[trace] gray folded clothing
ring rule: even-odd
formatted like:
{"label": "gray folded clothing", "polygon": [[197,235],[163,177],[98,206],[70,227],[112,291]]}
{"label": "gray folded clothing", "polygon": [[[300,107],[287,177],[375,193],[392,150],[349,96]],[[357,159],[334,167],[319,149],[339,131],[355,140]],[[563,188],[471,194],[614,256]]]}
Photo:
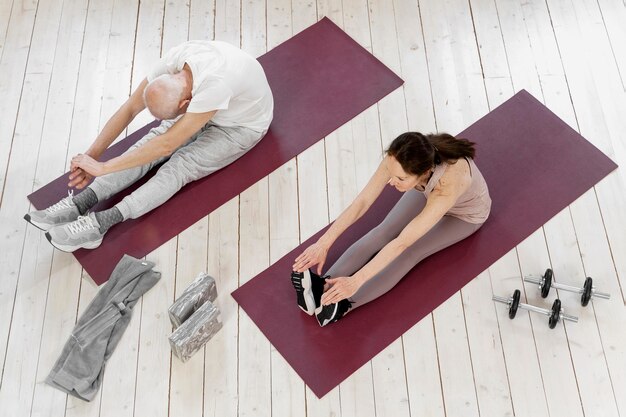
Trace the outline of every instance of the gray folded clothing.
{"label": "gray folded clothing", "polygon": [[210,276],[202,272],[195,279],[183,292],[168,310],[171,323],[176,329],[207,301],[213,302],[217,297],[217,292],[215,280]]}
{"label": "gray folded clothing", "polygon": [[45,382],[50,385],[69,394],[86,401],[93,400],[101,384],[106,363],[114,351],[131,319],[133,308],[141,296],[156,284],[162,275],[153,269],[155,263],[137,259],[125,254],[116,266],[107,282],[98,292],[78,321],[53,368]]}
{"label": "gray folded clothing", "polygon": [[170,345],[173,352],[182,362],[185,362],[206,344],[222,327],[220,312],[210,301],[206,301],[203,305],[190,316],[183,324],[179,326],[169,338]]}

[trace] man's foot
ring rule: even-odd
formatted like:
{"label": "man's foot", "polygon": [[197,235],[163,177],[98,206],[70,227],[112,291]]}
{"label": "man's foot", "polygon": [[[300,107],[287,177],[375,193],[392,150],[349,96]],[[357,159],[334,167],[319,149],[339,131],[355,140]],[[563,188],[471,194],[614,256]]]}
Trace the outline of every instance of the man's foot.
{"label": "man's foot", "polygon": [[322,327],[335,322],[347,314],[353,304],[349,300],[345,299],[335,303],[327,305],[321,305],[315,309],[315,314],[319,324]]}
{"label": "man's foot", "polygon": [[69,191],[67,196],[55,204],[43,210],[34,211],[27,213],[24,217],[25,220],[42,230],[47,231],[56,226],[72,222],[78,219],[80,215],[79,211],[76,205],[73,201],[73,192]]}
{"label": "man's foot", "polygon": [[296,291],[298,305],[305,313],[312,315],[319,305],[325,279],[309,270],[302,272],[298,272],[292,271],[291,276],[291,281]]}
{"label": "man's foot", "polygon": [[100,232],[100,226],[93,212],[86,216],[79,216],[77,220],[73,222],[53,227],[46,233],[46,237],[53,246],[58,249],[65,252],[72,252],[80,248],[91,249],[95,249],[101,244],[104,234]]}

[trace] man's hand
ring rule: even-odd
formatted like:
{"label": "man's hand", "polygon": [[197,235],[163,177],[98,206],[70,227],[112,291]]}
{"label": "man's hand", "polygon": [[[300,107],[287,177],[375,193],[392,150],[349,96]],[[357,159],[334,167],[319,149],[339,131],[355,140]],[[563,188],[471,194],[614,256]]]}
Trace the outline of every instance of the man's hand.
{"label": "man's hand", "polygon": [[76,168],[71,171],[69,176],[69,180],[68,187],[74,187],[78,189],[81,189],[88,185],[93,178],[93,176],[89,174],[80,168]]}
{"label": "man's hand", "polygon": [[361,286],[358,280],[353,277],[338,277],[336,278],[327,278],[325,283],[330,284],[330,288],[322,295],[321,300],[322,305],[326,305],[339,302],[352,296],[356,293]]}
{"label": "man's hand", "polygon": [[[98,161],[86,154],[78,154],[72,158],[70,169],[72,173],[69,177],[72,181],[74,173],[77,180],[80,177],[84,178],[77,184],[82,185],[87,180],[92,179],[88,177],[98,177],[107,174],[104,163]],[[74,180],[69,183],[72,184]]]}
{"label": "man's hand", "polygon": [[315,265],[318,265],[317,274],[320,275],[328,252],[328,248],[317,242],[307,248],[301,255],[297,257],[293,266],[292,269],[297,272],[302,272]]}

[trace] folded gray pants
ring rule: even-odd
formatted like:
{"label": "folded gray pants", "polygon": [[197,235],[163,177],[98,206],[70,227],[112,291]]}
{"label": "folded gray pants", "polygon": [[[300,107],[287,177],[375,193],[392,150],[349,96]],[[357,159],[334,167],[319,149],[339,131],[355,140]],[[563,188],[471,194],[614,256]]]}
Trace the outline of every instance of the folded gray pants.
{"label": "folded gray pants", "polygon": [[113,271],[108,281],[99,291],[78,321],[45,383],[83,400],[90,401],[96,394],[101,384],[106,362],[110,357],[122,336],[130,321],[133,307],[141,296],[156,284],[162,274],[152,270],[155,263],[136,259],[125,254]]}
{"label": "folded gray pants", "polygon": [[[163,163],[153,177],[115,205],[125,220],[137,218],[159,206],[169,199],[188,183],[204,177],[226,166],[242,156],[261,140],[265,133],[242,127],[225,127],[214,125],[209,122],[169,157],[160,158],[144,165],[109,174],[96,178],[89,187],[93,190],[99,201],[103,201],[132,185],[158,164]],[[125,152],[133,151],[152,139],[166,132],[174,124],[175,120],[164,120]]]}

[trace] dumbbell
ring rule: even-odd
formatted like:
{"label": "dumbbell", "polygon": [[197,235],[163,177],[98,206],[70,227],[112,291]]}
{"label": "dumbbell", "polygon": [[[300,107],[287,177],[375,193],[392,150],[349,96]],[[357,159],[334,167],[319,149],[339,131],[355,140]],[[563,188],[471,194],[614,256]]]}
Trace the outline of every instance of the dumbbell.
{"label": "dumbbell", "polygon": [[507,298],[496,296],[491,297],[495,301],[509,305],[509,318],[514,319],[516,315],[518,308],[521,308],[530,311],[547,315],[549,318],[548,324],[550,329],[554,329],[560,320],[566,320],[574,322],[578,322],[578,318],[564,313],[559,299],[555,300],[550,310],[533,306],[528,304],[520,303],[520,297],[521,295],[520,290],[515,290],[512,297]]}
{"label": "dumbbell", "polygon": [[535,276],[528,276],[524,277],[524,281],[531,283],[538,284],[540,289],[542,298],[546,298],[547,297],[551,287],[567,291],[581,294],[581,302],[582,306],[586,306],[592,297],[607,299],[610,299],[610,294],[599,292],[597,292],[593,286],[593,281],[591,277],[587,277],[582,288],[561,284],[553,282],[553,271],[548,268],[545,272],[543,276],[539,277]]}

